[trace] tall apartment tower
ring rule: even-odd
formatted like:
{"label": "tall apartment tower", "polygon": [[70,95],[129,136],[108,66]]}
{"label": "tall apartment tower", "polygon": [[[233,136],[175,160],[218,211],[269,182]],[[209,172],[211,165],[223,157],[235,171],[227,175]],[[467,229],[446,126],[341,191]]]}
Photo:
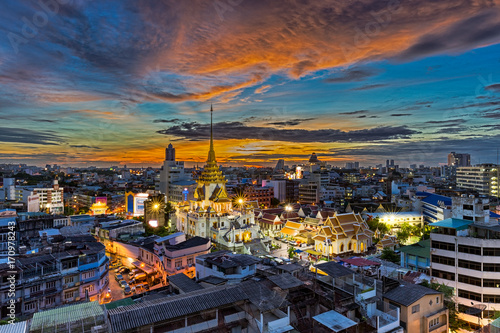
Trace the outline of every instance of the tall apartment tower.
{"label": "tall apartment tower", "polygon": [[471,165],[470,158],[470,154],[460,153],[451,152],[448,156],[448,166],[463,167],[467,167]]}
{"label": "tall apartment tower", "polygon": [[165,151],[165,159],[162,168],[160,172],[160,176],[159,191],[165,195],[166,202],[171,201],[171,187],[172,183],[189,179],[188,175],[185,174],[184,167],[184,161],[175,161],[175,148],[173,148],[172,144],[169,144]]}
{"label": "tall apartment tower", "polygon": [[482,164],[471,167],[458,167],[456,173],[456,182],[458,188],[475,191],[482,195],[500,197],[500,189],[499,176],[500,178],[499,166],[494,164]]}
{"label": "tall apartment tower", "polygon": [[430,235],[431,243],[431,275],[434,282],[441,283],[453,288],[456,301],[459,305],[459,318],[468,322],[474,328],[487,325],[491,315],[500,309],[500,231],[498,220],[490,216],[489,203],[488,198],[478,198],[474,196],[463,195],[452,199],[452,217],[429,225],[434,227]]}
{"label": "tall apartment tower", "polygon": [[166,156],[165,160],[168,161],[175,161],[175,148],[173,148],[172,143],[171,145],[170,143],[166,149],[165,157]]}

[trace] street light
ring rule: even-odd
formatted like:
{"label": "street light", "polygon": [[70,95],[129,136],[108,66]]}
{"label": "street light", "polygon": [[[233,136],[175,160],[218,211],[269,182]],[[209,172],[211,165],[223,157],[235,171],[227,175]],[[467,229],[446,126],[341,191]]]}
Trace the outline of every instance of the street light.
{"label": "street light", "polygon": [[288,204],[285,208],[285,210],[289,212],[292,211],[292,207],[289,205]]}

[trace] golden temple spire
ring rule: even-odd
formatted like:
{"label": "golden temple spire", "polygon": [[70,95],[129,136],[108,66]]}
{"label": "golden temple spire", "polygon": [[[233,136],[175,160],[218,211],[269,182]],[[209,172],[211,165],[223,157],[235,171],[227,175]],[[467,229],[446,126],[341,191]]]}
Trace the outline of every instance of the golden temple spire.
{"label": "golden temple spire", "polygon": [[210,134],[210,148],[208,156],[207,163],[211,163],[211,162],[216,164],[215,151],[214,152],[213,137],[213,107],[211,103],[211,110],[210,108],[211,115]]}

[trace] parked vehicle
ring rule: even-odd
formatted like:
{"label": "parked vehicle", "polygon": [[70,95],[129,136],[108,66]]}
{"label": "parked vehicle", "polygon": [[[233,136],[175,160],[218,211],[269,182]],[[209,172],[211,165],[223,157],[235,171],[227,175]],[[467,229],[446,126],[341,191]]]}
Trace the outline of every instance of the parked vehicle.
{"label": "parked vehicle", "polygon": [[139,282],[141,281],[145,281],[147,277],[147,274],[145,273],[139,273],[135,275],[134,274],[134,279]]}
{"label": "parked vehicle", "polygon": [[127,285],[125,286],[123,291],[125,295],[128,295],[132,293],[132,291],[129,285]]}
{"label": "parked vehicle", "polygon": [[150,287],[148,283],[144,283],[143,286],[143,287],[147,292],[150,288]]}
{"label": "parked vehicle", "polygon": [[125,280],[121,280],[119,283],[122,288],[126,288],[124,287],[128,286],[128,284]]}
{"label": "parked vehicle", "polygon": [[118,269],[118,273],[122,274],[126,274],[130,272],[130,269],[124,266]]}
{"label": "parked vehicle", "polygon": [[135,275],[140,273],[141,271],[142,270],[135,268],[137,269],[134,269],[130,270],[129,275],[130,278],[134,277]]}
{"label": "parked vehicle", "polygon": [[115,277],[116,281],[119,281],[124,279],[122,275],[120,274],[116,274]]}

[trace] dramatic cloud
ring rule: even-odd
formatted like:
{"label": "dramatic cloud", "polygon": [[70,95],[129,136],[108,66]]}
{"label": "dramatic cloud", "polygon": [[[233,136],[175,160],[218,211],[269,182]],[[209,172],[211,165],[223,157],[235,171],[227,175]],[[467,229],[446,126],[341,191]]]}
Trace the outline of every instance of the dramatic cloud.
{"label": "dramatic cloud", "polygon": [[26,129],[22,128],[16,128],[0,127],[0,142],[13,143],[23,143],[45,145],[57,145],[61,143],[62,139],[60,136],[54,133],[44,132],[33,130]]}
{"label": "dramatic cloud", "polygon": [[403,113],[394,113],[396,114],[392,114],[389,116],[396,117],[410,116],[413,114]]}
{"label": "dramatic cloud", "polygon": [[356,110],[358,111],[342,112],[338,114],[340,115],[357,115],[369,113],[369,111],[367,110]]}
{"label": "dramatic cloud", "polygon": [[[248,126],[240,122],[224,122],[214,124],[213,129],[218,140],[240,139],[238,140],[250,139],[268,141],[309,142],[371,142],[380,140],[410,138],[413,134],[420,133],[403,126],[383,126],[367,129],[348,131],[344,131],[336,129],[309,130],[299,129],[279,129],[267,127]],[[165,130],[156,131],[157,133],[177,137],[186,140],[191,140],[195,141],[204,140],[209,137],[210,129],[210,125],[193,122],[186,122],[179,125],[171,127]]]}
{"label": "dramatic cloud", "polygon": [[488,90],[496,92],[500,92],[500,83],[496,83],[498,84],[492,84],[485,87],[486,90]]}
{"label": "dramatic cloud", "polygon": [[326,78],[324,81],[328,83],[336,83],[357,82],[362,81],[376,74],[376,72],[372,70],[358,69],[349,69],[339,73],[333,77]]}
{"label": "dramatic cloud", "polygon": [[304,122],[310,121],[315,119],[317,118],[307,118],[303,119],[294,119],[286,121],[271,122],[267,124],[279,127],[291,126],[295,126],[300,124]]}
{"label": "dramatic cloud", "polygon": [[175,118],[173,119],[157,119],[153,120],[153,123],[176,123],[182,121],[179,119]]}
{"label": "dramatic cloud", "polygon": [[500,42],[500,11],[496,8],[488,8],[488,9],[472,17],[463,19],[457,22],[437,33],[430,33],[421,37],[417,42],[399,55],[397,58],[407,60],[446,51],[464,52],[464,50]]}

